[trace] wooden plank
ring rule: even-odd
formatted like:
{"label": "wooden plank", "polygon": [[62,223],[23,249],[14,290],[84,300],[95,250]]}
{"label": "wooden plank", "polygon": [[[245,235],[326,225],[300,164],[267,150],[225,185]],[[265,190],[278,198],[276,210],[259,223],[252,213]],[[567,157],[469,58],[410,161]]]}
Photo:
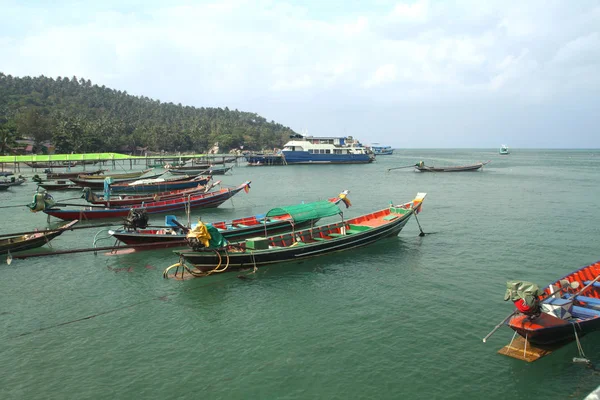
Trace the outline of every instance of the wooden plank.
{"label": "wooden plank", "polygon": [[542,357],[552,353],[552,350],[539,348],[533,345],[522,337],[518,335],[511,343],[505,346],[497,352],[506,356],[525,361],[530,362],[536,361]]}

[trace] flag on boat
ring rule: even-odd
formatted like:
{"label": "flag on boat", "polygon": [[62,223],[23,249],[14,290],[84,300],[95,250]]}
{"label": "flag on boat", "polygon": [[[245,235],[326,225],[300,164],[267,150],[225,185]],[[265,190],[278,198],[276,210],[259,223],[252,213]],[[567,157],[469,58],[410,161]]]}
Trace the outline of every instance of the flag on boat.
{"label": "flag on boat", "polygon": [[418,193],[416,197],[413,201],[412,203],[412,207],[415,211],[415,214],[417,214],[421,212],[422,210],[422,203],[426,195],[426,193]]}
{"label": "flag on boat", "polygon": [[348,208],[352,205],[350,201],[347,197],[348,190],[343,192],[339,194],[341,195],[338,196],[341,200],[346,206],[346,208]]}

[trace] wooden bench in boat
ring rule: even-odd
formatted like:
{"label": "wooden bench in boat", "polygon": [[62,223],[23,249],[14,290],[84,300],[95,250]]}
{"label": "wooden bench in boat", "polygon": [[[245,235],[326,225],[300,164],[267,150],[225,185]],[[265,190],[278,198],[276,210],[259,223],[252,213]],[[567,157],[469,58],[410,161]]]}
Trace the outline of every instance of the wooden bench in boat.
{"label": "wooden bench in boat", "polygon": [[346,230],[346,234],[352,234],[361,233],[368,230],[372,229],[371,227],[362,225],[355,225],[349,224],[347,229]]}
{"label": "wooden bench in boat", "polygon": [[338,233],[328,233],[327,235],[331,237],[340,237],[345,236],[344,234]]}
{"label": "wooden bench in boat", "polygon": [[600,307],[600,299],[590,297],[582,296],[581,295],[576,297],[577,300],[585,303],[591,306],[596,307]]}
{"label": "wooden bench in boat", "polygon": [[[592,285],[592,287],[600,289],[600,282],[594,282]],[[593,281],[584,281],[583,284],[587,286],[588,285]]]}
{"label": "wooden bench in boat", "polygon": [[[587,304],[590,306],[596,307],[600,307],[600,299],[596,298],[579,295],[577,297],[576,295],[576,300]],[[566,294],[565,298],[570,298],[571,296]]]}
{"label": "wooden bench in boat", "polygon": [[572,314],[574,317],[583,318],[589,318],[600,317],[600,311],[594,309],[586,308],[588,307],[574,306],[576,305],[572,306]]}

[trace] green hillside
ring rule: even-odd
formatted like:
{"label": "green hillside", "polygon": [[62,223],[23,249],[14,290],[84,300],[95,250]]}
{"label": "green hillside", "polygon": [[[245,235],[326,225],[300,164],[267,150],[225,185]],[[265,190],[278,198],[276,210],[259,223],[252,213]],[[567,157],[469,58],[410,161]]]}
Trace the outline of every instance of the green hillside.
{"label": "green hillside", "polygon": [[250,151],[264,148],[281,147],[293,131],[289,128],[266,119],[254,113],[218,108],[198,108],[169,103],[165,103],[142,96],[132,96],[126,92],[95,85],[89,80],[73,78],[24,77],[20,78],[0,73],[0,154],[9,153],[17,138],[30,137],[38,144],[51,140],[59,153],[122,152],[127,148],[147,147],[151,151],[184,152],[205,153],[215,142],[219,143],[221,153],[242,146]]}

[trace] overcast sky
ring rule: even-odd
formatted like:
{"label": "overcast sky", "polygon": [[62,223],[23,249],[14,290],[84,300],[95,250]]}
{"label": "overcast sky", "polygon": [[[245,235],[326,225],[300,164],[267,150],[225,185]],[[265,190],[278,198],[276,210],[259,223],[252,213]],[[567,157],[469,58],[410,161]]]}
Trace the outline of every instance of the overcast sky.
{"label": "overcast sky", "polygon": [[576,0],[554,1],[519,0],[409,1],[375,0],[252,1],[236,0],[203,1],[96,1],[22,1],[0,0],[0,72],[17,76],[82,77],[100,85],[169,102],[200,107],[226,107],[253,112],[310,135],[353,135],[365,143],[377,142],[398,147],[442,147],[495,148],[505,143],[512,147],[555,148],[600,148],[600,1]]}

